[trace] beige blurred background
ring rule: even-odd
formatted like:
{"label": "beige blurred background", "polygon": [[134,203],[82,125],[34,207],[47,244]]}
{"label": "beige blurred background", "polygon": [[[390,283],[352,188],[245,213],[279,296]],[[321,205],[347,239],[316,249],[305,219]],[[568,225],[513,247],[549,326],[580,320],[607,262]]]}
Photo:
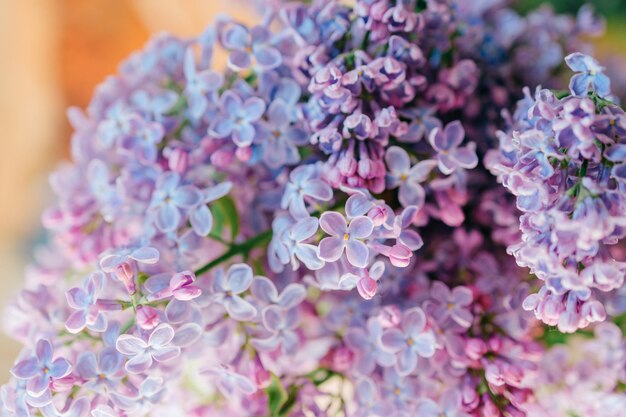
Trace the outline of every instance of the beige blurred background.
{"label": "beige blurred background", "polygon": [[[67,158],[70,132],[64,109],[71,105],[86,106],[94,88],[107,74],[114,72],[119,62],[132,51],[142,46],[152,33],[164,30],[183,35],[198,34],[217,13],[227,13],[249,22],[254,20],[255,9],[245,0],[0,0],[0,123],[2,127],[0,161],[0,308],[17,292],[22,283],[24,266],[29,260],[33,247],[40,238],[39,214],[52,199],[46,176],[62,158]],[[0,333],[0,383],[5,382],[20,346]],[[601,47],[605,50],[618,50],[623,37],[622,20],[609,26],[611,34]]]}

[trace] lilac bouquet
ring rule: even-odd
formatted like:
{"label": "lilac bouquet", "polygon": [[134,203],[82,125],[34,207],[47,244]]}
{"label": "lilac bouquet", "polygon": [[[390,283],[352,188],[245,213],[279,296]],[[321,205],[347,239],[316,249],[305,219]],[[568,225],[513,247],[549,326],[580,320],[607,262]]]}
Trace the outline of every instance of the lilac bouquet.
{"label": "lilac bouquet", "polygon": [[[87,111],[71,109],[73,163],[61,167],[50,179],[58,200],[42,217],[50,238],[27,271],[26,287],[8,308],[4,327],[26,346],[11,371],[11,381],[0,389],[1,417],[263,416],[578,417],[623,417],[626,406],[626,346],[623,335],[626,306],[626,115],[611,95],[609,80],[581,37],[602,33],[603,23],[585,6],[574,19],[542,8],[523,17],[497,0],[358,0],[351,6],[336,1],[316,0],[309,4],[276,2],[259,25],[250,28],[224,16],[193,40],[160,35],[122,64],[119,73],[99,86]],[[568,67],[574,72],[569,88],[562,83]]]}

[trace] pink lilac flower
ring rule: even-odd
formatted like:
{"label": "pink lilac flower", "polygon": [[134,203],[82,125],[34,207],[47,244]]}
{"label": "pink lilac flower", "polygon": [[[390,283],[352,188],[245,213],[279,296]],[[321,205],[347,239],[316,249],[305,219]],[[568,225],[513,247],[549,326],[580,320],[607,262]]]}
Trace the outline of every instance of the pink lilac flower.
{"label": "pink lilac flower", "polygon": [[182,271],[171,276],[168,274],[161,274],[152,276],[144,285],[150,290],[151,294],[147,296],[148,301],[152,301],[172,297],[177,300],[182,301],[188,301],[201,296],[202,290],[193,284],[196,278],[193,272],[189,271]]}
{"label": "pink lilac flower", "polygon": [[359,294],[366,300],[370,300],[376,295],[378,288],[378,281],[383,275],[385,268],[383,261],[377,261],[368,269],[349,271],[343,275],[339,281],[339,286],[343,289],[351,289],[355,287],[357,288]]}
{"label": "pink lilac flower", "polygon": [[372,220],[365,216],[356,217],[350,221],[349,225],[341,214],[337,212],[324,212],[320,218],[320,226],[325,232],[332,236],[324,238],[320,243],[319,248],[319,256],[326,261],[331,262],[338,260],[342,255],[345,249],[347,259],[353,265],[357,267],[364,267],[368,264],[369,251],[368,247],[361,240],[370,236],[373,230],[373,224]]}

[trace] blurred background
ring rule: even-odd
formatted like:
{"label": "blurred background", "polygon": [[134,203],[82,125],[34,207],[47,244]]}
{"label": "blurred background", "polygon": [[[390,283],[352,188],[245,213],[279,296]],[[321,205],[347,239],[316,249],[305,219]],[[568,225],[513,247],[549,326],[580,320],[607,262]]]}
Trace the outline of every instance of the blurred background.
{"label": "blurred background", "polygon": [[[40,240],[39,215],[52,198],[47,181],[47,174],[62,160],[68,157],[70,129],[65,116],[67,106],[86,106],[95,86],[115,70],[119,62],[133,51],[141,47],[154,32],[167,31],[180,35],[198,34],[219,12],[235,15],[242,21],[251,22],[255,20],[255,10],[242,0],[0,0],[0,56],[4,57],[0,66],[0,125],[3,129],[0,144],[3,150],[0,154],[0,309],[21,287],[24,266],[29,262],[33,246]],[[591,0],[600,13],[608,17],[607,35],[598,42],[598,57],[626,54],[622,46],[626,38],[626,0]],[[19,350],[17,343],[0,333],[0,384],[8,379],[8,372]],[[583,2],[575,0],[553,0],[546,3],[552,3],[557,11],[574,13]],[[528,11],[546,0],[519,0],[516,7]]]}

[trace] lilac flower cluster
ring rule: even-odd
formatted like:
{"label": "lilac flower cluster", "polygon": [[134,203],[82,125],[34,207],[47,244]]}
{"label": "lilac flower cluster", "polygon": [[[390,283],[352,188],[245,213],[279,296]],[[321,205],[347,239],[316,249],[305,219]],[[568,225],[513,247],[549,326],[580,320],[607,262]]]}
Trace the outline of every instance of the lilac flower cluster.
{"label": "lilac flower cluster", "polygon": [[[609,81],[598,63],[583,54],[569,55],[565,62],[578,73],[571,83],[572,96],[558,99],[550,90],[538,89],[534,98],[527,94],[514,116],[503,122],[498,115],[517,100],[523,84],[558,86],[563,55],[587,48],[578,35],[599,33],[602,25],[585,6],[575,19],[542,9],[522,17],[499,1],[413,0],[357,0],[351,7],[338,1],[316,0],[308,4],[276,1],[261,23],[251,28],[224,16],[195,39],[158,35],[100,86],[87,110],[71,109],[72,161],[53,174],[50,181],[58,200],[42,217],[50,238],[27,271],[25,288],[6,311],[6,329],[26,346],[11,369],[11,381],[0,388],[1,417],[270,416],[393,416],[520,417],[549,413],[550,386],[558,391],[563,416],[579,413],[593,401],[598,410],[620,409],[624,379],[623,337],[612,323],[599,324],[583,349],[598,350],[598,369],[614,369],[604,382],[594,370],[568,362],[573,376],[564,386],[546,358],[554,356],[565,362],[576,352],[549,346],[551,332],[523,308],[531,309],[546,323],[567,332],[625,311],[622,261],[624,220],[624,113],[609,100]],[[528,266],[546,285],[536,294],[524,267]],[[222,69],[214,57],[218,50],[227,58]]]}
{"label": "lilac flower cluster", "polygon": [[524,306],[547,324],[557,325],[562,332],[572,332],[593,322],[605,320],[606,312],[598,294],[617,290],[623,286],[626,262],[612,247],[621,245],[626,233],[626,201],[625,197],[626,169],[626,116],[623,110],[610,100],[609,80],[602,72],[603,68],[591,57],[578,53],[567,56],[565,62],[576,74],[571,78],[569,94],[560,99],[550,90],[537,88],[534,97],[526,89],[526,96],[519,104],[508,133],[500,133],[500,151],[492,151],[487,164],[498,176],[503,185],[517,197],[517,207],[523,213],[520,218],[521,241],[508,247],[520,266],[528,267],[544,284],[540,290],[526,299]]}

